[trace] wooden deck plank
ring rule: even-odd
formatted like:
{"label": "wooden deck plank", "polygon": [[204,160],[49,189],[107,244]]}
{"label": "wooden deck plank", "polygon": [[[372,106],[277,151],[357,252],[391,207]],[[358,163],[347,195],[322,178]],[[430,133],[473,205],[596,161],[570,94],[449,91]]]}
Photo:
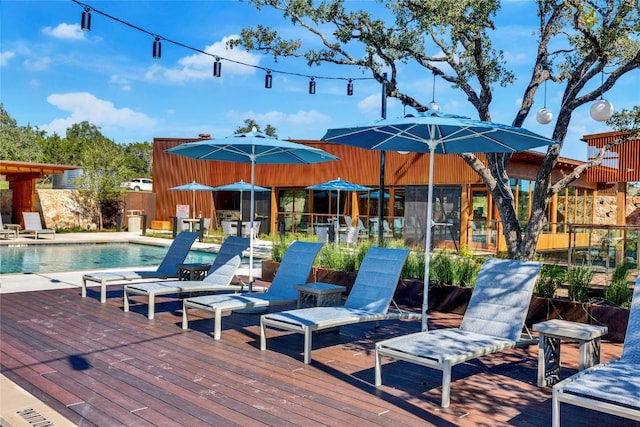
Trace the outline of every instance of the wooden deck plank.
{"label": "wooden deck plank", "polygon": [[[85,425],[335,425],[413,425],[549,425],[551,414],[551,387],[536,388],[537,346],[512,350],[457,366],[454,370],[451,408],[440,408],[440,372],[400,362],[384,361],[384,386],[373,387],[373,348],[377,340],[419,330],[419,322],[394,321],[382,322],[378,329],[367,323],[343,327],[340,334],[322,334],[315,337],[311,365],[302,364],[302,335],[269,331],[268,351],[259,351],[259,315],[235,314],[224,318],[222,341],[212,340],[212,320],[208,317],[190,322],[191,330],[181,331],[181,305],[179,300],[169,297],[159,299],[156,320],[146,319],[146,306],[138,306],[128,313],[122,312],[122,285],[109,286],[109,300],[103,305],[92,299],[81,299],[77,288],[2,295],[0,311],[3,373],[74,422]],[[563,421],[576,425],[598,425],[620,423],[620,419],[589,412],[589,420],[582,417],[583,410],[568,408],[563,414]],[[563,378],[576,371],[578,348],[563,344]],[[430,319],[434,327],[455,327],[461,316],[432,313]],[[605,342],[602,351],[603,361],[619,355],[622,345]]]}

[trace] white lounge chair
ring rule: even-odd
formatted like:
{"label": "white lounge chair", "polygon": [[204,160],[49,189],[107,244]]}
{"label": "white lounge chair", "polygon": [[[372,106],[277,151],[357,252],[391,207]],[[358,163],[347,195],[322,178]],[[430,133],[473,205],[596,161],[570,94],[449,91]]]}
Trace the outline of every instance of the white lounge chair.
{"label": "white lounge chair", "polygon": [[552,408],[552,426],[560,426],[561,416],[561,403],[566,403],[614,415],[636,421],[640,420],[640,276],[636,282],[622,354],[619,359],[603,363],[582,371],[560,382],[553,387]]}
{"label": "white lounge chair", "polygon": [[322,243],[294,241],[287,250],[272,282],[266,292],[261,293],[257,292],[228,295],[213,295],[183,299],[183,318],[182,329],[188,329],[188,309],[192,308],[212,312],[214,316],[214,339],[219,340],[221,336],[221,323],[222,313],[247,308],[294,304],[297,300],[297,291],[293,286],[306,283],[315,259],[322,246]]}
{"label": "white lounge chair", "polygon": [[106,285],[108,282],[127,281],[158,278],[166,279],[171,278],[178,279],[178,265],[183,263],[189,252],[194,241],[198,237],[199,233],[195,232],[180,232],[173,241],[168,250],[163,260],[156,270],[152,271],[117,271],[97,272],[84,274],[82,278],[82,285],[81,296],[86,298],[87,282],[96,282],[101,284],[101,290],[100,303],[106,303]]}
{"label": "white lounge chair", "polygon": [[238,292],[243,290],[243,285],[230,285],[241,262],[243,251],[249,247],[249,239],[232,236],[229,236],[222,244],[211,267],[203,280],[152,282],[138,283],[124,286],[124,311],[129,312],[129,294],[148,296],[148,318],[153,320],[155,309],[155,296],[162,295],[206,291],[210,292],[225,291]]}
{"label": "white lounge chair", "polygon": [[513,348],[522,343],[531,344],[530,340],[520,341],[536,278],[541,266],[540,262],[526,262],[491,258],[486,260],[480,271],[469,303],[459,328],[442,329],[415,333],[378,342],[375,348],[375,386],[382,385],[381,360],[384,356],[437,369],[442,371],[442,390],[441,407],[448,407],[450,402],[451,370],[454,365],[489,354]]}
{"label": "white lounge chair", "polygon": [[24,228],[21,232],[21,234],[33,234],[36,240],[40,235],[51,235],[55,240],[55,230],[42,227],[41,219],[39,212],[23,212]]}
{"label": "white lounge chair", "polygon": [[396,311],[388,312],[404,264],[409,253],[408,249],[396,249],[371,247],[364,258],[351,291],[344,305],[336,307],[318,307],[299,309],[261,315],[261,350],[266,350],[266,326],[304,334],[304,363],[309,364],[311,360],[312,338],[312,332],[357,323],[402,318],[421,318],[419,313],[412,314]]}
{"label": "white lounge chair", "polygon": [[2,216],[0,214],[0,236],[6,236],[14,239],[17,238],[17,231],[14,229],[5,228],[2,220]]}

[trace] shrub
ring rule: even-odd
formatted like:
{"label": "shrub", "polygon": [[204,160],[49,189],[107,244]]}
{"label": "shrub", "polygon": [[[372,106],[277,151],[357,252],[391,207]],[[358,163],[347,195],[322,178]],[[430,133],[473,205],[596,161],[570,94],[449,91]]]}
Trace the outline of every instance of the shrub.
{"label": "shrub", "polygon": [[431,256],[429,274],[430,280],[434,280],[437,284],[445,284],[449,285],[453,284],[455,276],[454,264],[450,252],[446,250],[441,250]]}
{"label": "shrub", "polygon": [[604,299],[607,304],[620,307],[629,307],[632,299],[632,290],[628,285],[629,266],[626,264],[621,264],[613,271],[611,283],[604,289]]}
{"label": "shrub", "polygon": [[588,297],[589,288],[595,272],[588,265],[583,265],[579,266],[570,266],[567,271],[567,281],[569,285],[568,292],[568,296],[570,300],[578,302],[586,302]]}
{"label": "shrub", "polygon": [[554,298],[555,295],[558,288],[565,280],[566,274],[564,269],[561,265],[546,264],[541,268],[536,285],[536,294],[541,297],[546,298]]}
{"label": "shrub", "polygon": [[465,258],[457,258],[455,262],[456,266],[455,271],[456,271],[457,281],[461,287],[473,287],[476,281],[479,272],[481,267],[481,263],[478,263],[475,259],[471,258],[463,257]]}
{"label": "shrub", "polygon": [[408,257],[404,265],[400,276],[404,279],[424,279],[425,265],[425,252],[411,252]]}

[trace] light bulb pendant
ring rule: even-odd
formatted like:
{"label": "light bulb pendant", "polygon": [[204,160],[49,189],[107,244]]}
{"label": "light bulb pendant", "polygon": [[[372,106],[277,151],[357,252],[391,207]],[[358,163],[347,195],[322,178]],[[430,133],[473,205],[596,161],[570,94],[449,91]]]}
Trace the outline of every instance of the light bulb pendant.
{"label": "light bulb pendant", "polygon": [[553,113],[549,108],[545,107],[541,108],[536,114],[536,121],[541,124],[545,125],[549,123],[553,120]]}
{"label": "light bulb pendant", "polygon": [[614,107],[610,102],[605,99],[599,99],[592,104],[590,108],[590,114],[593,120],[602,122],[610,119],[614,112]]}
{"label": "light bulb pendant", "polygon": [[155,40],[153,43],[153,47],[152,54],[154,59],[158,59],[161,58],[161,46],[160,37],[156,36]]}
{"label": "light bulb pendant", "polygon": [[352,96],[353,94],[353,83],[352,79],[350,79],[348,80],[347,89],[347,94],[348,96]]}
{"label": "light bulb pendant", "polygon": [[311,77],[310,81],[309,82],[309,94],[315,94],[316,90],[316,85],[314,77]]}
{"label": "light bulb pendant", "polygon": [[91,16],[90,9],[89,7],[85,7],[84,11],[82,12],[81,21],[81,30],[86,31],[90,31],[91,27]]}
{"label": "light bulb pendant", "polygon": [[270,89],[272,88],[272,75],[270,70],[267,70],[267,72],[265,76],[265,88]]}
{"label": "light bulb pendant", "polygon": [[216,59],[213,65],[213,76],[216,77],[220,77],[221,75],[221,63],[218,57]]}

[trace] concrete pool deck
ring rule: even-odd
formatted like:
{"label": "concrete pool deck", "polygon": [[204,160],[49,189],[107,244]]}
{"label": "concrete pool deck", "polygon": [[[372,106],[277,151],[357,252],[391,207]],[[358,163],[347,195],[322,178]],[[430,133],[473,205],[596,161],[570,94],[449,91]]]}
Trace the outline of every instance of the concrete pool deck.
{"label": "concrete pool deck", "polygon": [[[90,243],[109,243],[126,242],[157,245],[169,245],[171,240],[155,237],[143,236],[138,232],[134,233],[124,232],[107,232],[99,233],[56,233],[55,239],[48,237],[37,239],[21,236],[15,239],[0,239],[0,246],[18,245],[51,244]],[[0,294],[5,293],[70,288],[81,288],[82,277],[84,273],[97,270],[78,271],[47,273],[38,273],[0,274]],[[261,259],[270,257],[271,242],[264,240],[254,240],[254,276],[259,277],[261,273]],[[219,245],[212,243],[204,243],[196,241],[193,245],[193,249],[212,249],[217,251]],[[238,271],[239,276],[249,276],[249,262],[243,262]],[[151,270],[156,267],[128,267],[125,269]],[[104,271],[124,269],[122,268],[104,269]]]}

